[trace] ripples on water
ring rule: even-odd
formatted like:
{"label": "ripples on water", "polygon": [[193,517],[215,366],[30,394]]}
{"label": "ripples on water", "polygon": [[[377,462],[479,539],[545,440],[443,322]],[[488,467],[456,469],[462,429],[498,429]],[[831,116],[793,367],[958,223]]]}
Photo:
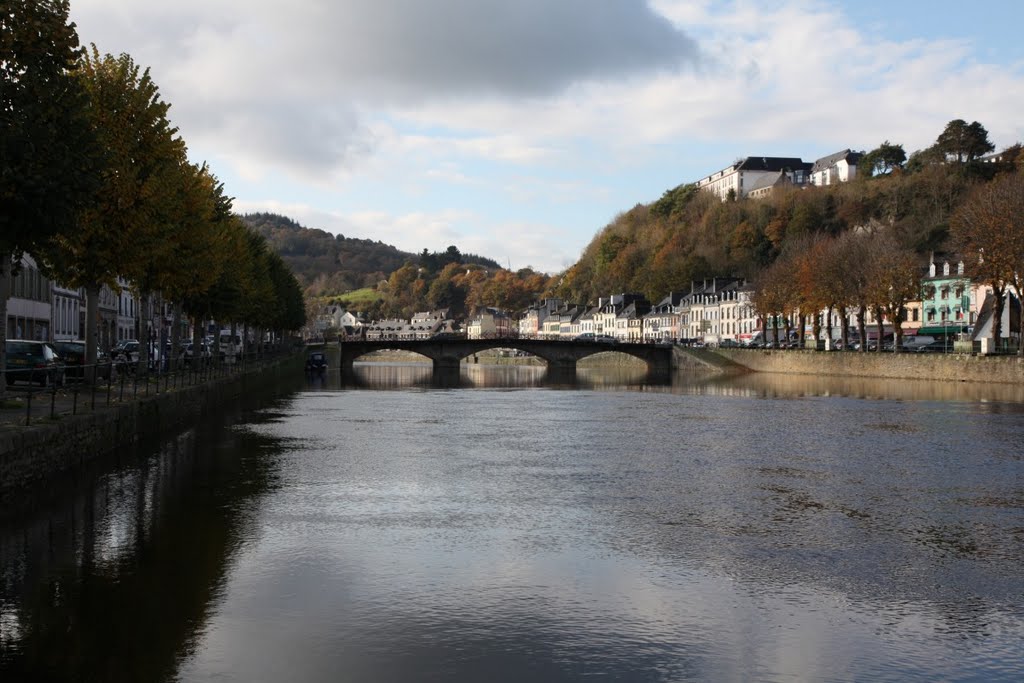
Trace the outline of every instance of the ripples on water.
{"label": "ripples on water", "polygon": [[5,580],[0,605],[0,672],[76,671],[82,681],[103,670],[110,680],[368,681],[704,680],[1020,680],[1024,671],[1024,489],[1021,450],[1024,416],[1017,388],[755,376],[730,380],[685,380],[654,387],[635,369],[581,371],[576,387],[547,383],[543,368],[468,367],[456,381],[438,382],[424,365],[363,365],[355,387],[327,378],[234,423],[207,425],[98,480],[57,512],[7,531],[0,549]]}

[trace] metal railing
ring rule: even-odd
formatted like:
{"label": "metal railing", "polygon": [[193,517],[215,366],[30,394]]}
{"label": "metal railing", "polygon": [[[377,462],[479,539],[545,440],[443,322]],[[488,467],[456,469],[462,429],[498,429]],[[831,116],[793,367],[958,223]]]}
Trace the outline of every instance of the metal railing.
{"label": "metal railing", "polygon": [[109,360],[94,364],[44,368],[8,368],[5,373],[9,388],[25,398],[24,426],[32,425],[34,404],[37,411],[36,420],[40,419],[38,412],[39,401],[49,400],[48,418],[52,420],[61,415],[75,415],[84,410],[95,411],[98,405],[102,407],[203,384],[260,368],[291,353],[290,348],[240,354],[214,362],[208,358],[195,363],[181,361],[172,369],[157,363],[148,368],[140,369],[138,363],[125,360]]}

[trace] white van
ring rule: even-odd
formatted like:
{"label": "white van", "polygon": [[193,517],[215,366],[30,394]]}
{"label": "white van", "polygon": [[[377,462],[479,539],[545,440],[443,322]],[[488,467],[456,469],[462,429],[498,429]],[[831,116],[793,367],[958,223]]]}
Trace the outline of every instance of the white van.
{"label": "white van", "polygon": [[221,330],[219,337],[219,348],[223,358],[228,359],[232,362],[243,354],[243,347],[241,339],[239,335],[232,335],[230,330]]}
{"label": "white van", "polygon": [[936,341],[935,337],[928,335],[909,335],[903,337],[903,346],[908,349],[915,351]]}

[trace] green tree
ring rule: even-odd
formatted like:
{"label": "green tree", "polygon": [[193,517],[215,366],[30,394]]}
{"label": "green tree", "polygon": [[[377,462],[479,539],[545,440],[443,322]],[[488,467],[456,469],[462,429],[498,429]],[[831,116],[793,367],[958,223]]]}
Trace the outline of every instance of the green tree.
{"label": "green tree", "polygon": [[860,165],[866,178],[878,175],[884,175],[902,167],[907,160],[904,148],[898,144],[893,144],[886,140],[877,148],[864,155],[860,161]]}
{"label": "green tree", "polygon": [[[7,309],[12,273],[23,251],[35,252],[58,232],[73,230],[78,209],[89,198],[97,183],[93,165],[98,149],[87,118],[88,101],[74,73],[79,69],[81,53],[75,25],[68,21],[69,3],[65,0],[0,0],[0,177],[0,376],[4,372]],[[7,383],[0,377],[0,399]]]}
{"label": "green tree", "polygon": [[166,217],[175,187],[174,178],[185,156],[185,145],[167,119],[168,104],[160,99],[159,90],[147,71],[142,72],[129,56],[100,56],[94,45],[91,53],[86,55],[79,77],[90,101],[89,113],[92,130],[106,153],[99,171],[100,185],[91,202],[79,212],[74,231],[58,235],[50,254],[69,286],[86,288],[86,343],[88,364],[96,361],[98,294],[103,284],[119,289],[117,276],[140,280],[147,276],[153,249],[163,250],[159,243],[168,236]]}
{"label": "green tree", "polygon": [[994,150],[994,146],[989,140],[987,130],[979,122],[975,121],[969,124],[962,119],[956,119],[949,122],[946,127],[936,140],[936,148],[948,158],[960,163],[969,162]]}

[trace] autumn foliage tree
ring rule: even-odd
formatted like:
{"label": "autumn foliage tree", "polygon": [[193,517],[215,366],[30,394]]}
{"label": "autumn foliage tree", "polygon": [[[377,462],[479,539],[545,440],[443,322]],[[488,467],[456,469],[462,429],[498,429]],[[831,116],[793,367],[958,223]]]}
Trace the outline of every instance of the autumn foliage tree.
{"label": "autumn foliage tree", "polygon": [[142,71],[128,55],[100,55],[94,45],[77,74],[90,100],[89,117],[92,130],[105,153],[99,171],[100,184],[91,201],[78,212],[74,230],[63,231],[55,238],[50,257],[57,270],[64,274],[68,286],[85,288],[86,294],[86,335],[87,363],[92,364],[96,360],[98,300],[101,285],[107,285],[119,291],[118,276],[143,280],[149,277],[154,251],[163,253],[168,232],[167,207],[174,200],[175,176],[185,157],[184,143],[167,119],[169,105],[160,99],[159,90],[147,71]]}
{"label": "autumn foliage tree", "polygon": [[[951,238],[963,256],[968,275],[992,287],[995,299],[993,334],[997,344],[1001,335],[1001,325],[1006,289],[1011,288],[1021,302],[1024,273],[1024,173],[1018,172],[998,177],[992,182],[979,186],[958,209],[951,222]],[[1021,317],[1020,339],[1024,340],[1024,313]],[[1024,343],[1018,343],[1018,354],[1024,353]]]}

